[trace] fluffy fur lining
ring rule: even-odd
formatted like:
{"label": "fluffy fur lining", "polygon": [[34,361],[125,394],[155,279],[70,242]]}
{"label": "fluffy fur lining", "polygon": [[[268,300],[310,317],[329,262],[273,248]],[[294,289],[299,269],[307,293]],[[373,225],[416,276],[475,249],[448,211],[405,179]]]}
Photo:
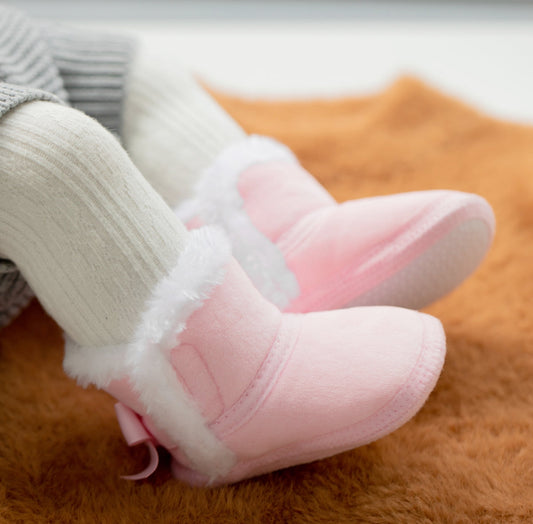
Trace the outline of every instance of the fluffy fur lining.
{"label": "fluffy fur lining", "polygon": [[234,464],[234,455],[214,435],[208,428],[203,417],[178,380],[170,361],[170,351],[179,344],[179,335],[185,329],[187,320],[212,294],[213,290],[223,282],[226,267],[231,255],[230,247],[223,233],[214,227],[204,227],[191,232],[189,241],[172,272],[157,285],[143,315],[138,329],[133,339],[125,344],[102,347],[81,346],[67,339],[64,366],[65,371],[83,385],[91,383],[103,389],[112,381],[127,377],[156,426],[169,435],[186,455],[197,471],[213,479],[228,472]]}
{"label": "fluffy fur lining", "polygon": [[233,254],[263,296],[281,309],[285,309],[291,301],[299,295],[299,286],[295,276],[288,268],[281,252],[275,244],[255,227],[244,210],[244,203],[237,186],[239,177],[242,172],[255,164],[273,161],[298,162],[292,152],[285,146],[268,137],[253,135],[227,148],[221,154],[200,180],[195,189],[195,196],[182,204],[174,211],[185,223],[196,217],[204,223],[217,224],[224,228],[231,242]]}

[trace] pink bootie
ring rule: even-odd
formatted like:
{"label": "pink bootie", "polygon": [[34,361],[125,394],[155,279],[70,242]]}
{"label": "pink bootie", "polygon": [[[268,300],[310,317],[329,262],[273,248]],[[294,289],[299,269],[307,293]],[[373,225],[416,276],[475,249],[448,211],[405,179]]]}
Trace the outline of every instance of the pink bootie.
{"label": "pink bootie", "polygon": [[366,307],[303,315],[284,314],[262,297],[232,257],[226,239],[209,226],[194,231],[173,272],[156,287],[135,335],[131,341],[111,347],[83,347],[67,340],[64,370],[83,384],[93,383],[109,392],[121,402],[116,413],[129,443],[149,442],[155,458],[154,445],[163,445],[172,455],[174,476],[194,485],[213,485],[231,482],[292,465],[313,461],[371,442],[395,430],[412,417],[423,404],[435,384],[443,365],[445,342],[442,327],[435,318],[413,311],[390,307]]}
{"label": "pink bootie", "polygon": [[220,224],[230,237],[234,255],[260,292],[283,311],[302,312],[325,310],[358,305],[393,305],[419,309],[451,291],[477,267],[491,244],[494,228],[494,218],[490,205],[480,196],[454,191],[423,191],[351,201],[338,205],[325,189],[301,167],[292,153],[284,146],[266,137],[252,136],[224,151],[202,179],[193,198],[175,211],[191,228],[203,224]]}

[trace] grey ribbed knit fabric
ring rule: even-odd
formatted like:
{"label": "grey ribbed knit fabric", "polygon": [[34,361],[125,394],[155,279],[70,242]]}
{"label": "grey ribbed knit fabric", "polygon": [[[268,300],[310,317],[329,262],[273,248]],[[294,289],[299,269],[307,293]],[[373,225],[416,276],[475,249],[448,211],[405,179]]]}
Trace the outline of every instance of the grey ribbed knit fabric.
{"label": "grey ribbed knit fabric", "polygon": [[[119,134],[120,130],[122,102],[127,69],[133,47],[132,40],[119,36],[115,37],[33,22],[24,14],[11,8],[0,5],[0,118],[20,104],[34,100],[45,100],[70,104],[98,120],[115,134]],[[0,257],[0,328],[7,324],[32,299],[33,293],[13,263]]]}
{"label": "grey ribbed knit fabric", "polygon": [[62,26],[44,26],[53,59],[58,68],[72,106],[93,117],[116,135],[120,136],[122,107],[127,70],[134,47],[134,41],[129,38],[113,35],[81,31]]}
{"label": "grey ribbed knit fabric", "polygon": [[[36,89],[31,89],[2,82],[0,77],[0,118],[6,113],[20,104],[26,102],[34,100],[39,100],[60,101],[56,96],[49,92]],[[0,68],[0,76],[1,74],[1,66]]]}
{"label": "grey ribbed knit fabric", "polygon": [[2,259],[0,262],[0,328],[8,324],[29,302],[33,297],[33,292],[15,266],[11,262]]}
{"label": "grey ribbed knit fabric", "polygon": [[28,19],[24,14],[17,11],[0,5],[0,81],[49,92],[63,99],[67,98],[58,69],[54,64],[48,45],[42,37],[42,30]]}
{"label": "grey ribbed knit fabric", "polygon": [[[0,118],[19,104],[33,100],[43,100],[66,101],[67,97],[59,72],[53,61],[52,56],[39,28],[33,24],[20,12],[0,6]],[[0,263],[0,328],[8,323],[32,299],[33,293],[15,266],[9,261],[2,259]]]}

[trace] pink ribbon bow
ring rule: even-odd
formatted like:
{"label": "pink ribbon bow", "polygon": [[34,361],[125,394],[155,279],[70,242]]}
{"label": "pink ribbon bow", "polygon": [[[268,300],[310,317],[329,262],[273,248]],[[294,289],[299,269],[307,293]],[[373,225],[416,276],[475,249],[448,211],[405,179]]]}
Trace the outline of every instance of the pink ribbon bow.
{"label": "pink ribbon bow", "polygon": [[140,418],[135,412],[125,405],[119,402],[115,404],[115,409],[118,422],[124,437],[129,447],[141,444],[145,444],[148,448],[150,456],[150,460],[148,465],[144,470],[139,473],[132,475],[121,476],[121,478],[128,480],[139,480],[148,478],[154,473],[158,466],[159,458],[154,438],[148,432],[144,426]]}

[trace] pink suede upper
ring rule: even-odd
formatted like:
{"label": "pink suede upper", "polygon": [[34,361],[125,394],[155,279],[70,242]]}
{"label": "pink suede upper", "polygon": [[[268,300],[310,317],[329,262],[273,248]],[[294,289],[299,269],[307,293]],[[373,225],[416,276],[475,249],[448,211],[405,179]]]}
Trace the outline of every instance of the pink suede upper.
{"label": "pink suede upper", "polygon": [[[238,421],[214,424],[217,433],[233,445],[238,447],[243,455],[252,456],[298,441],[305,435],[308,439],[357,422],[370,416],[386,404],[406,381],[424,347],[422,317],[402,310],[360,308],[300,317],[297,341],[274,388],[264,400],[255,417],[241,427]],[[265,433],[263,427],[284,427],[284,432]]]}
{"label": "pink suede upper", "polygon": [[[282,314],[259,294],[237,263],[233,261],[228,269],[224,284],[216,288],[213,297],[188,319],[186,331],[181,335],[181,346],[172,351],[172,362],[179,375],[185,379],[186,383],[195,383],[195,390],[217,391],[219,401],[225,411],[234,404],[253,379],[275,341],[281,324]],[[199,375],[195,372],[195,368],[189,365],[189,359],[183,360],[179,358],[184,345],[195,349],[197,359],[205,363],[207,373]],[[207,416],[209,410],[197,399],[198,404],[209,422],[214,420]]]}
{"label": "pink suede upper", "polygon": [[[338,205],[310,174],[298,165],[288,162],[264,162],[243,170],[239,177],[238,187],[244,203],[244,210],[256,228],[273,242],[284,256],[287,267],[297,278],[300,294],[283,310],[293,312],[305,312],[335,309],[357,303],[357,298],[397,273],[434,245],[456,227],[468,220],[479,219],[485,222],[485,251],[490,243],[494,227],[494,219],[489,205],[480,197],[454,191],[423,191],[355,200]],[[419,286],[426,285],[421,274]]]}
{"label": "pink suede upper", "polygon": [[259,230],[275,243],[290,228],[305,216],[319,209],[336,204],[332,196],[312,177],[300,166],[291,162],[274,161],[254,165],[245,170],[238,179],[238,189],[243,199],[245,211]]}
{"label": "pink suede upper", "polygon": [[[468,220],[483,217],[486,221],[485,245],[489,247],[491,235],[491,212],[485,201],[479,197],[448,191],[427,191],[355,200],[310,214],[289,230],[277,243],[284,254],[288,267],[297,275],[301,293],[299,297],[291,303],[287,310],[303,312],[333,309],[355,303],[358,296],[394,275],[442,239],[454,228]],[[417,285],[424,286],[425,275],[421,274]],[[466,196],[469,205],[463,205]]]}
{"label": "pink suede upper", "polygon": [[[230,482],[266,471],[328,456],[366,443],[388,433],[406,421],[420,407],[435,383],[443,362],[445,344],[442,329],[435,319],[412,311],[393,308],[358,308],[334,312],[284,316],[273,343],[260,347],[264,340],[248,339],[253,350],[262,349],[263,360],[258,368],[247,362],[248,383],[233,405],[228,405],[225,412],[209,423],[213,431],[239,458],[239,462],[227,477],[216,482]],[[227,361],[225,368],[215,372],[219,386],[234,376],[239,380],[244,377],[243,370]],[[206,482],[178,462],[173,469],[177,476],[193,483]],[[203,404],[202,410],[207,414],[210,409]],[[404,398],[394,404],[401,392]]]}

